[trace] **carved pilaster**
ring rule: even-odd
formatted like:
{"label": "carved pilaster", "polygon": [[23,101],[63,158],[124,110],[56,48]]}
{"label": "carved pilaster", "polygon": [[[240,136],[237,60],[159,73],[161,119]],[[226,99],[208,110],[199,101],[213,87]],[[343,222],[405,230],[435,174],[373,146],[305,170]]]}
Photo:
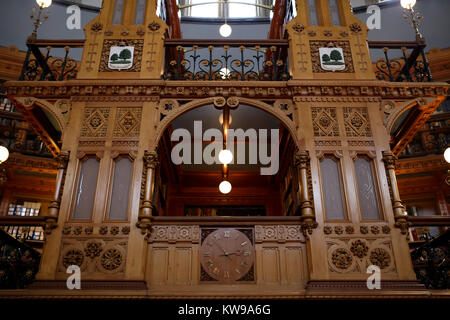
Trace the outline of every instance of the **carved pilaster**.
{"label": "carved pilaster", "polygon": [[63,189],[63,185],[65,180],[66,172],[70,156],[70,151],[62,151],[55,159],[58,165],[58,171],[55,191],[53,200],[48,208],[48,212],[46,218],[45,232],[48,234],[51,234],[52,230],[57,227],[57,221],[59,214],[60,205]]}
{"label": "carved pilaster", "polygon": [[395,155],[390,151],[383,151],[383,162],[384,162],[388,178],[390,182],[391,192],[392,201],[395,221],[395,227],[399,228],[402,234],[406,234],[410,225],[407,221],[407,215],[404,207],[401,201],[397,184],[395,172],[395,164],[397,159]]}
{"label": "carved pilaster", "polygon": [[153,203],[153,199],[155,180],[155,170],[158,164],[158,155],[156,151],[152,151],[150,152],[146,150],[143,157],[144,165],[143,179],[145,179],[144,194],[140,208],[140,211],[138,220],[137,225],[141,230],[142,234],[146,234],[146,240],[150,236],[151,230],[152,219],[154,207]]}
{"label": "carved pilaster", "polygon": [[310,195],[308,183],[308,170],[310,163],[309,151],[298,151],[295,158],[295,164],[299,172],[300,188],[300,211],[302,231],[305,237],[312,234],[313,229],[317,228],[318,225],[315,219],[315,214],[313,204],[310,199]]}

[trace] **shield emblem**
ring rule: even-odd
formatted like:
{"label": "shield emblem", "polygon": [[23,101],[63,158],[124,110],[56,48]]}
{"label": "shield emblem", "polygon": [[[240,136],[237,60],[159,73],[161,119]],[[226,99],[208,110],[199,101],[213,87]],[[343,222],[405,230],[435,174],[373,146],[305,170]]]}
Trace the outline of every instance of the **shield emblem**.
{"label": "shield emblem", "polygon": [[125,70],[130,69],[133,65],[134,51],[134,47],[130,46],[112,46],[110,49],[110,53],[108,63],[108,67],[113,70]]}
{"label": "shield emblem", "polygon": [[319,53],[321,65],[321,69],[328,71],[340,71],[345,70],[346,67],[344,58],[343,49],[335,47],[327,47],[323,48],[319,48]]}

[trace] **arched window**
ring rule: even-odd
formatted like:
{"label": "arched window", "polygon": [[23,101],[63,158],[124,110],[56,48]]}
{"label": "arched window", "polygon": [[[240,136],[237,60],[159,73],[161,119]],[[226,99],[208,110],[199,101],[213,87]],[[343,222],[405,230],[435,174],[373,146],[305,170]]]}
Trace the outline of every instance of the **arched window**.
{"label": "arched window", "polygon": [[96,188],[100,161],[94,157],[90,158],[85,158],[82,162],[81,166],[76,190],[75,201],[73,216],[73,220],[90,220],[92,216]]}
{"label": "arched window", "polygon": [[241,18],[270,17],[271,13],[271,10],[264,7],[265,6],[269,7],[274,4],[274,0],[197,0],[178,0],[178,5],[181,10],[181,16],[187,17],[210,18]]}

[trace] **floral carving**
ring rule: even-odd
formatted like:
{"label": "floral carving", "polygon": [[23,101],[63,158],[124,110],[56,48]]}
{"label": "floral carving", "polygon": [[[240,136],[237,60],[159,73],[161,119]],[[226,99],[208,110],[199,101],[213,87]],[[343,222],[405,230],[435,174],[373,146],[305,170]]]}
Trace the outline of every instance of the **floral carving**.
{"label": "floral carving", "polygon": [[300,33],[306,28],[301,24],[299,23],[295,23],[293,27],[292,27],[295,32]]}
{"label": "floral carving", "polygon": [[62,231],[64,235],[69,235],[71,232],[71,226],[66,226],[62,229],[64,230]]}
{"label": "floral carving", "polygon": [[346,126],[346,136],[353,136],[360,137],[358,136],[368,137],[372,136],[369,119],[367,111],[367,108],[344,108],[344,117]]}
{"label": "floral carving", "polygon": [[151,22],[148,26],[149,29],[154,32],[155,31],[159,30],[160,29],[160,25],[156,22],[155,21]]}
{"label": "floral carving", "polygon": [[85,252],[86,256],[91,258],[92,259],[99,256],[102,250],[103,250],[102,247],[101,243],[97,242],[89,242],[86,247],[85,250]]}
{"label": "floral carving", "polygon": [[336,226],[335,225],[334,230],[337,235],[339,235],[343,234],[344,230],[345,229],[341,226]]}
{"label": "floral carving", "polygon": [[362,30],[361,26],[357,23],[354,23],[349,26],[351,32],[356,33],[360,33]]}
{"label": "floral carving", "polygon": [[99,22],[96,22],[92,25],[91,30],[96,33],[101,31],[103,28],[103,24]]}
{"label": "floral carving", "polygon": [[325,108],[313,107],[311,109],[313,122],[314,136],[339,136],[339,129],[338,125],[336,112],[336,108]]}
{"label": "floral carving", "polygon": [[354,227],[352,226],[346,226],[345,228],[345,232],[348,234],[353,234],[354,232]]}
{"label": "floral carving", "polygon": [[70,265],[74,265],[81,266],[84,260],[84,257],[82,251],[77,249],[72,249],[68,251],[67,251],[63,258],[63,264],[65,268],[68,268]]}
{"label": "floral carving", "polygon": [[99,233],[102,235],[106,235],[108,232],[108,227],[106,226],[101,226],[99,230]]}
{"label": "floral carving", "polygon": [[324,232],[324,234],[328,235],[332,233],[332,228],[329,226],[325,226],[323,230]]}
{"label": "floral carving", "polygon": [[101,264],[104,269],[111,271],[116,269],[119,268],[122,263],[123,259],[122,254],[118,249],[112,248],[107,250],[103,253],[103,254],[101,258]]}
{"label": "floral carving", "polygon": [[351,265],[353,260],[352,256],[348,250],[343,248],[338,248],[333,252],[332,257],[332,262],[337,268],[342,269],[348,269]]}
{"label": "floral carving", "polygon": [[373,265],[377,265],[380,269],[384,269],[388,267],[389,266],[391,262],[391,258],[389,254],[385,249],[381,248],[376,248],[370,252],[370,261]]}
{"label": "floral carving", "polygon": [[382,226],[382,232],[385,234],[389,234],[391,230],[389,226],[385,225],[386,226]]}
{"label": "floral carving", "polygon": [[360,226],[360,230],[361,234],[368,234],[369,231],[368,226]]}
{"label": "floral carving", "polygon": [[112,235],[116,235],[119,234],[119,227],[117,226],[113,226],[112,228],[111,226],[110,232]]}
{"label": "floral carving", "polygon": [[378,226],[371,226],[371,232],[374,234],[379,234],[380,232],[380,227]]}
{"label": "floral carving", "polygon": [[74,226],[73,234],[76,235],[80,235],[82,232],[82,227],[80,226],[76,226],[75,228]]}
{"label": "floral carving", "polygon": [[362,258],[367,255],[368,249],[368,247],[364,241],[360,240],[355,240],[357,241],[352,242],[350,250],[356,257],[361,258]]}
{"label": "floral carving", "polygon": [[129,226],[126,226],[122,227],[122,233],[126,235],[128,235],[130,232],[130,228]]}

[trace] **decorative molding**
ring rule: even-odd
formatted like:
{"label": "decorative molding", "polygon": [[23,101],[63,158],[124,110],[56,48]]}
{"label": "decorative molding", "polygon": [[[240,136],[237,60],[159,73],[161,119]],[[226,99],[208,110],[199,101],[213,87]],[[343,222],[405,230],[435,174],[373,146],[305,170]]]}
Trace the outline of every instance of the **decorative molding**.
{"label": "decorative molding", "polygon": [[113,274],[124,273],[127,250],[127,240],[122,239],[118,240],[111,240],[103,238],[91,237],[88,239],[83,238],[77,239],[73,239],[63,238],[59,264],[58,268],[58,272],[65,273],[69,265],[76,265],[80,267],[81,271],[85,274],[95,274],[99,273],[104,274]]}
{"label": "decorative molding", "polygon": [[188,226],[190,225],[183,226],[167,226],[159,225],[157,226],[151,226],[151,232],[150,236],[147,240],[151,243],[156,242],[165,242],[172,243],[183,242],[200,243],[200,230],[199,226]]}
{"label": "decorative molding", "polygon": [[297,225],[289,226],[291,225],[274,225],[270,226],[262,225],[255,225],[255,243],[270,242],[276,242],[280,243],[291,242],[305,242],[301,226]]}
{"label": "decorative molding", "polygon": [[382,237],[384,238],[327,238],[329,270],[332,273],[355,273],[366,274],[366,270],[369,265],[376,265],[380,267],[382,273],[396,273],[396,269],[393,256],[391,238]]}

